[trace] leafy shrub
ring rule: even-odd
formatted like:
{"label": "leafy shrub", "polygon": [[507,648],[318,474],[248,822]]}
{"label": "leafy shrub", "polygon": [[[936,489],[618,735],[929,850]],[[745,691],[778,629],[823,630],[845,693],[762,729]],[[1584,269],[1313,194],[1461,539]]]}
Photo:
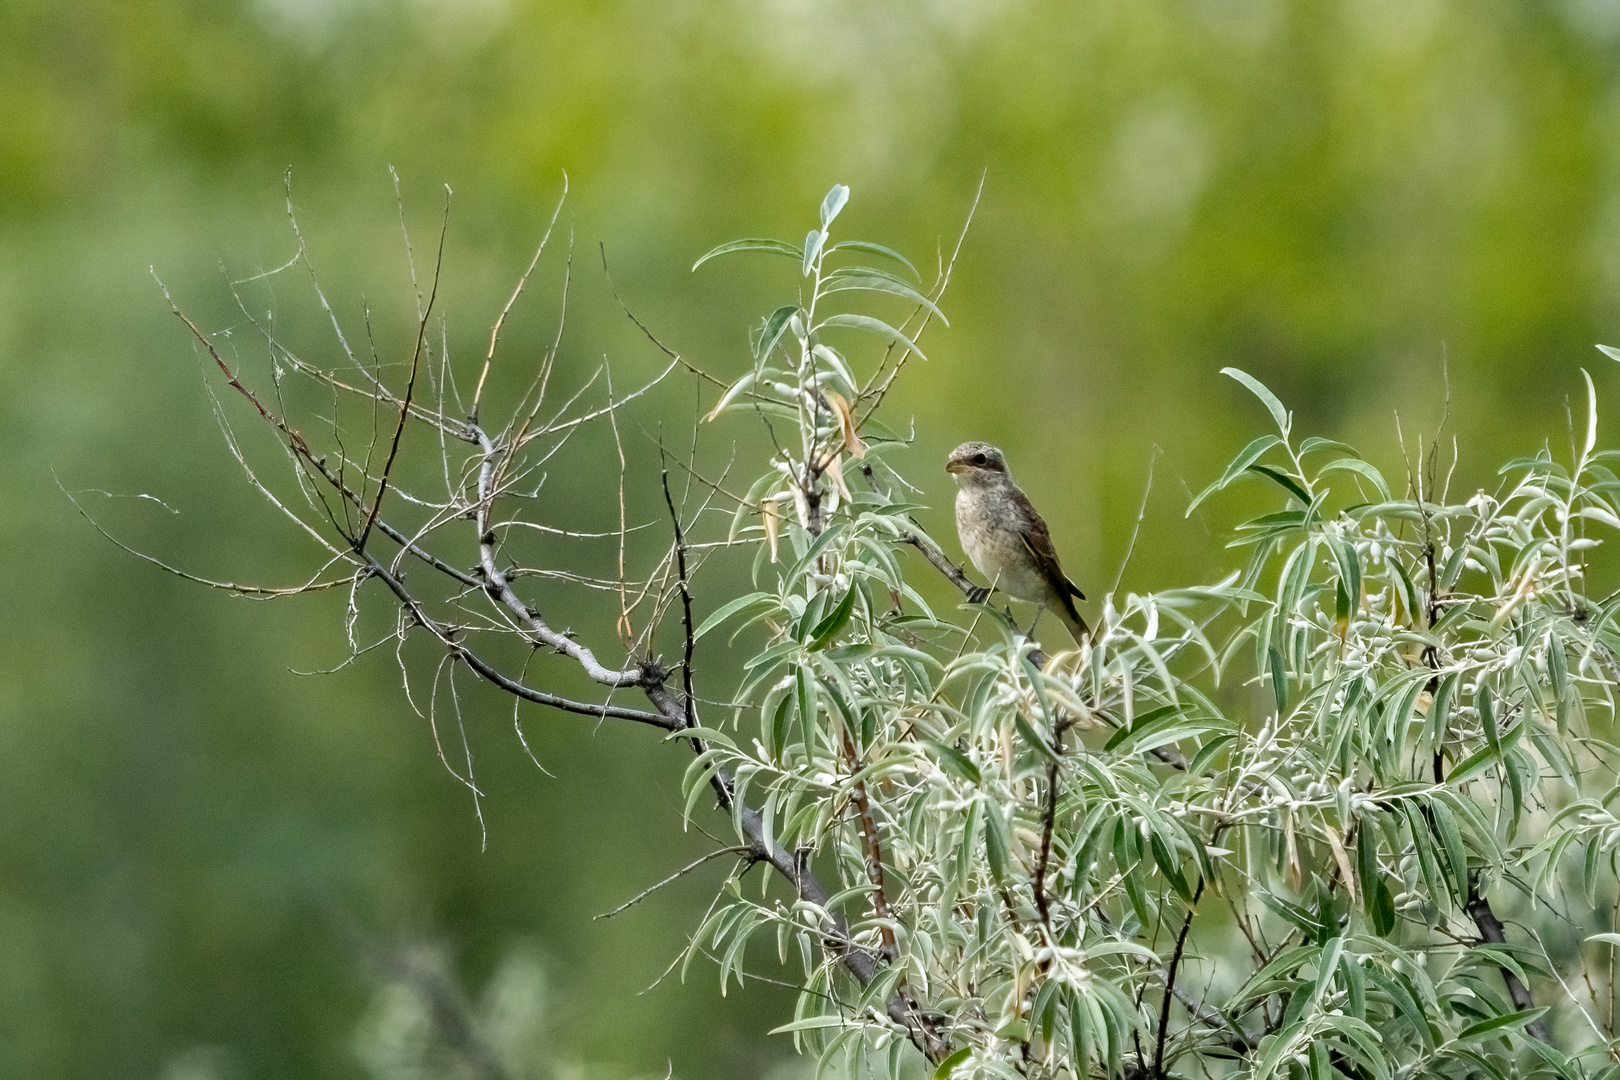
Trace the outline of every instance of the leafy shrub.
{"label": "leafy shrub", "polygon": [[[572,396],[549,422],[538,421],[555,352],[499,430],[462,404],[445,378],[428,405],[372,374],[348,382],[266,337],[290,370],[396,417],[361,456],[334,436],[321,451],[237,377],[198,330],[222,373],[279,435],[309,496],[296,512],[331,555],[327,579],[399,611],[391,640],[424,633],[445,663],[540,706],[657,726],[696,750],[682,784],[689,817],[718,800],[737,833],[736,867],[688,943],[686,960],[712,955],[723,986],[743,982],[750,945],[798,967],[804,981],[787,1033],[828,1062],[899,1072],[913,1047],[940,1077],[1170,1076],[1376,1080],[1548,1073],[1613,1080],[1617,749],[1604,740],[1613,717],[1620,597],[1593,586],[1590,559],[1620,522],[1619,451],[1598,449],[1595,389],[1564,461],[1547,451],[1504,465],[1498,489],[1454,498],[1430,447],[1393,483],[1350,446],[1297,433],[1288,409],[1257,379],[1231,368],[1276,428],[1248,444],[1193,505],[1243,480],[1270,485],[1276,509],[1238,526],[1230,546],[1243,564],[1221,579],[1102,598],[1092,641],[1048,657],[991,598],[947,610],[927,603],[914,576],[941,572],[969,598],[974,586],[916,523],[900,455],[907,441],[874,415],[941,303],[950,262],[927,288],[907,259],[875,243],[831,239],[849,190],[833,188],[804,244],[748,239],[716,248],[795,259],[801,293],[759,321],[751,369],[726,380],[671,359],[723,388],[707,419],[765,423],[774,450],[745,494],[701,476],[699,512],[678,505],[662,477],[675,537],[646,577],[617,582],[621,667],[547,622],[524,575],[512,526],[535,512],[518,489],[581,423],[606,423],[644,388],[593,407]],[[449,497],[386,496],[401,435],[423,426],[442,444]],[[504,668],[484,643],[512,636],[608,689],[641,692],[650,710],[546,689],[558,668]],[[698,550],[750,558],[754,588],[695,620],[689,588]],[[757,641],[725,706],[699,705],[698,641]],[[647,634],[668,622],[680,629],[681,663],[658,662]],[[897,325],[848,306],[872,295],[913,312]],[[477,570],[436,550],[457,535],[479,549]],[[437,572],[445,591],[431,593],[399,571],[408,560]],[[433,367],[427,306],[411,368]],[[704,509],[730,502],[726,535],[709,537]]]}

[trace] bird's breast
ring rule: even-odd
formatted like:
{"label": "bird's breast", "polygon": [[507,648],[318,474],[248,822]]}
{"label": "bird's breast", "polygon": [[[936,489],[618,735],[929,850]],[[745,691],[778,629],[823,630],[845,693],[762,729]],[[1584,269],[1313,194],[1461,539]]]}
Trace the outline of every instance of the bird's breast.
{"label": "bird's breast", "polygon": [[1021,520],[1010,500],[997,498],[995,492],[964,489],[958,492],[955,506],[960,542],[973,565],[998,588],[1019,599],[1045,601],[1049,589],[1020,533]]}

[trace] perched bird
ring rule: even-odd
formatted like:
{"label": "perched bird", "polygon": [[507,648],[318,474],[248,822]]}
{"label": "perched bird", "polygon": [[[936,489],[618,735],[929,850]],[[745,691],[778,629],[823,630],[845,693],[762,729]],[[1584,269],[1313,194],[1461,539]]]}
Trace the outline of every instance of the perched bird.
{"label": "perched bird", "polygon": [[1058,614],[1078,643],[1089,637],[1089,628],[1074,606],[1074,598],[1084,599],[1083,593],[1063,574],[1045,522],[1011,478],[1001,451],[985,442],[967,442],[954,449],[945,466],[958,485],[955,507],[960,543],[975,567],[997,587],[1015,598],[1033,602]]}

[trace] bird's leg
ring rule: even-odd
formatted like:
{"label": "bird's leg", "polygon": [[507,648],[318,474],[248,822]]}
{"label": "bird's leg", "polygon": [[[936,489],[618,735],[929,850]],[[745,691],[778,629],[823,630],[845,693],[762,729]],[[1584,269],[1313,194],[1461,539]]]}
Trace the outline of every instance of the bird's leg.
{"label": "bird's leg", "polygon": [[[1045,609],[1045,603],[1037,604],[1035,615],[1029,629],[1024,636],[1033,640],[1034,632],[1039,620]],[[1009,609],[1009,616],[1011,614]]]}
{"label": "bird's leg", "polygon": [[987,587],[972,586],[967,593],[966,597],[969,603],[976,604],[981,604],[985,603],[991,590]]}

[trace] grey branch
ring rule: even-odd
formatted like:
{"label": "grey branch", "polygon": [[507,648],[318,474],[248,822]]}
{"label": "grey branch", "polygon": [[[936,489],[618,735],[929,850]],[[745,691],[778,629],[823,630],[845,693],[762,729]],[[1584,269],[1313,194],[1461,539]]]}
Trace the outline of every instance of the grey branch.
{"label": "grey branch", "polygon": [[[667,686],[669,671],[650,659],[619,670],[602,665],[591,649],[553,628],[513,590],[508,575],[498,566],[491,508],[502,491],[503,473],[534,433],[496,441],[475,421],[468,422],[465,434],[482,451],[474,505],[469,508],[477,529],[480,566],[470,574],[431,554],[414,538],[389,524],[378,512],[382,491],[370,502],[310,448],[303,436],[240,381],[203,332],[171,301],[171,308],[211,357],[228,384],[249,402],[262,420],[282,436],[293,457],[364,515],[365,528],[345,553],[361,573],[376,577],[392,592],[411,621],[427,630],[454,657],[483,679],[519,699],[579,715],[629,720],[671,732],[683,730],[695,721],[690,698],[679,701]],[[373,528],[407,552],[465,588],[481,591],[517,619],[516,628],[533,644],[549,648],[573,660],[590,679],[611,688],[637,686],[657,711],[579,701],[538,689],[505,674],[458,639],[458,629],[433,617],[397,574],[358,543]],[[797,897],[823,913],[819,929],[825,948],[864,987],[880,974],[881,959],[852,939],[844,922],[827,908],[831,895],[803,860],[768,838],[759,812],[747,805],[733,806],[732,779],[724,770],[717,770],[711,781],[722,806],[732,809],[745,841],[747,857],[770,864],[792,887]],[[933,1062],[941,1061],[951,1050],[936,1021],[904,991],[893,993],[885,1005],[888,1016],[907,1031],[912,1042]],[[919,532],[918,548],[937,557],[963,583],[967,579]],[[400,424],[413,413],[402,408]],[[596,412],[567,423],[574,426]]]}

